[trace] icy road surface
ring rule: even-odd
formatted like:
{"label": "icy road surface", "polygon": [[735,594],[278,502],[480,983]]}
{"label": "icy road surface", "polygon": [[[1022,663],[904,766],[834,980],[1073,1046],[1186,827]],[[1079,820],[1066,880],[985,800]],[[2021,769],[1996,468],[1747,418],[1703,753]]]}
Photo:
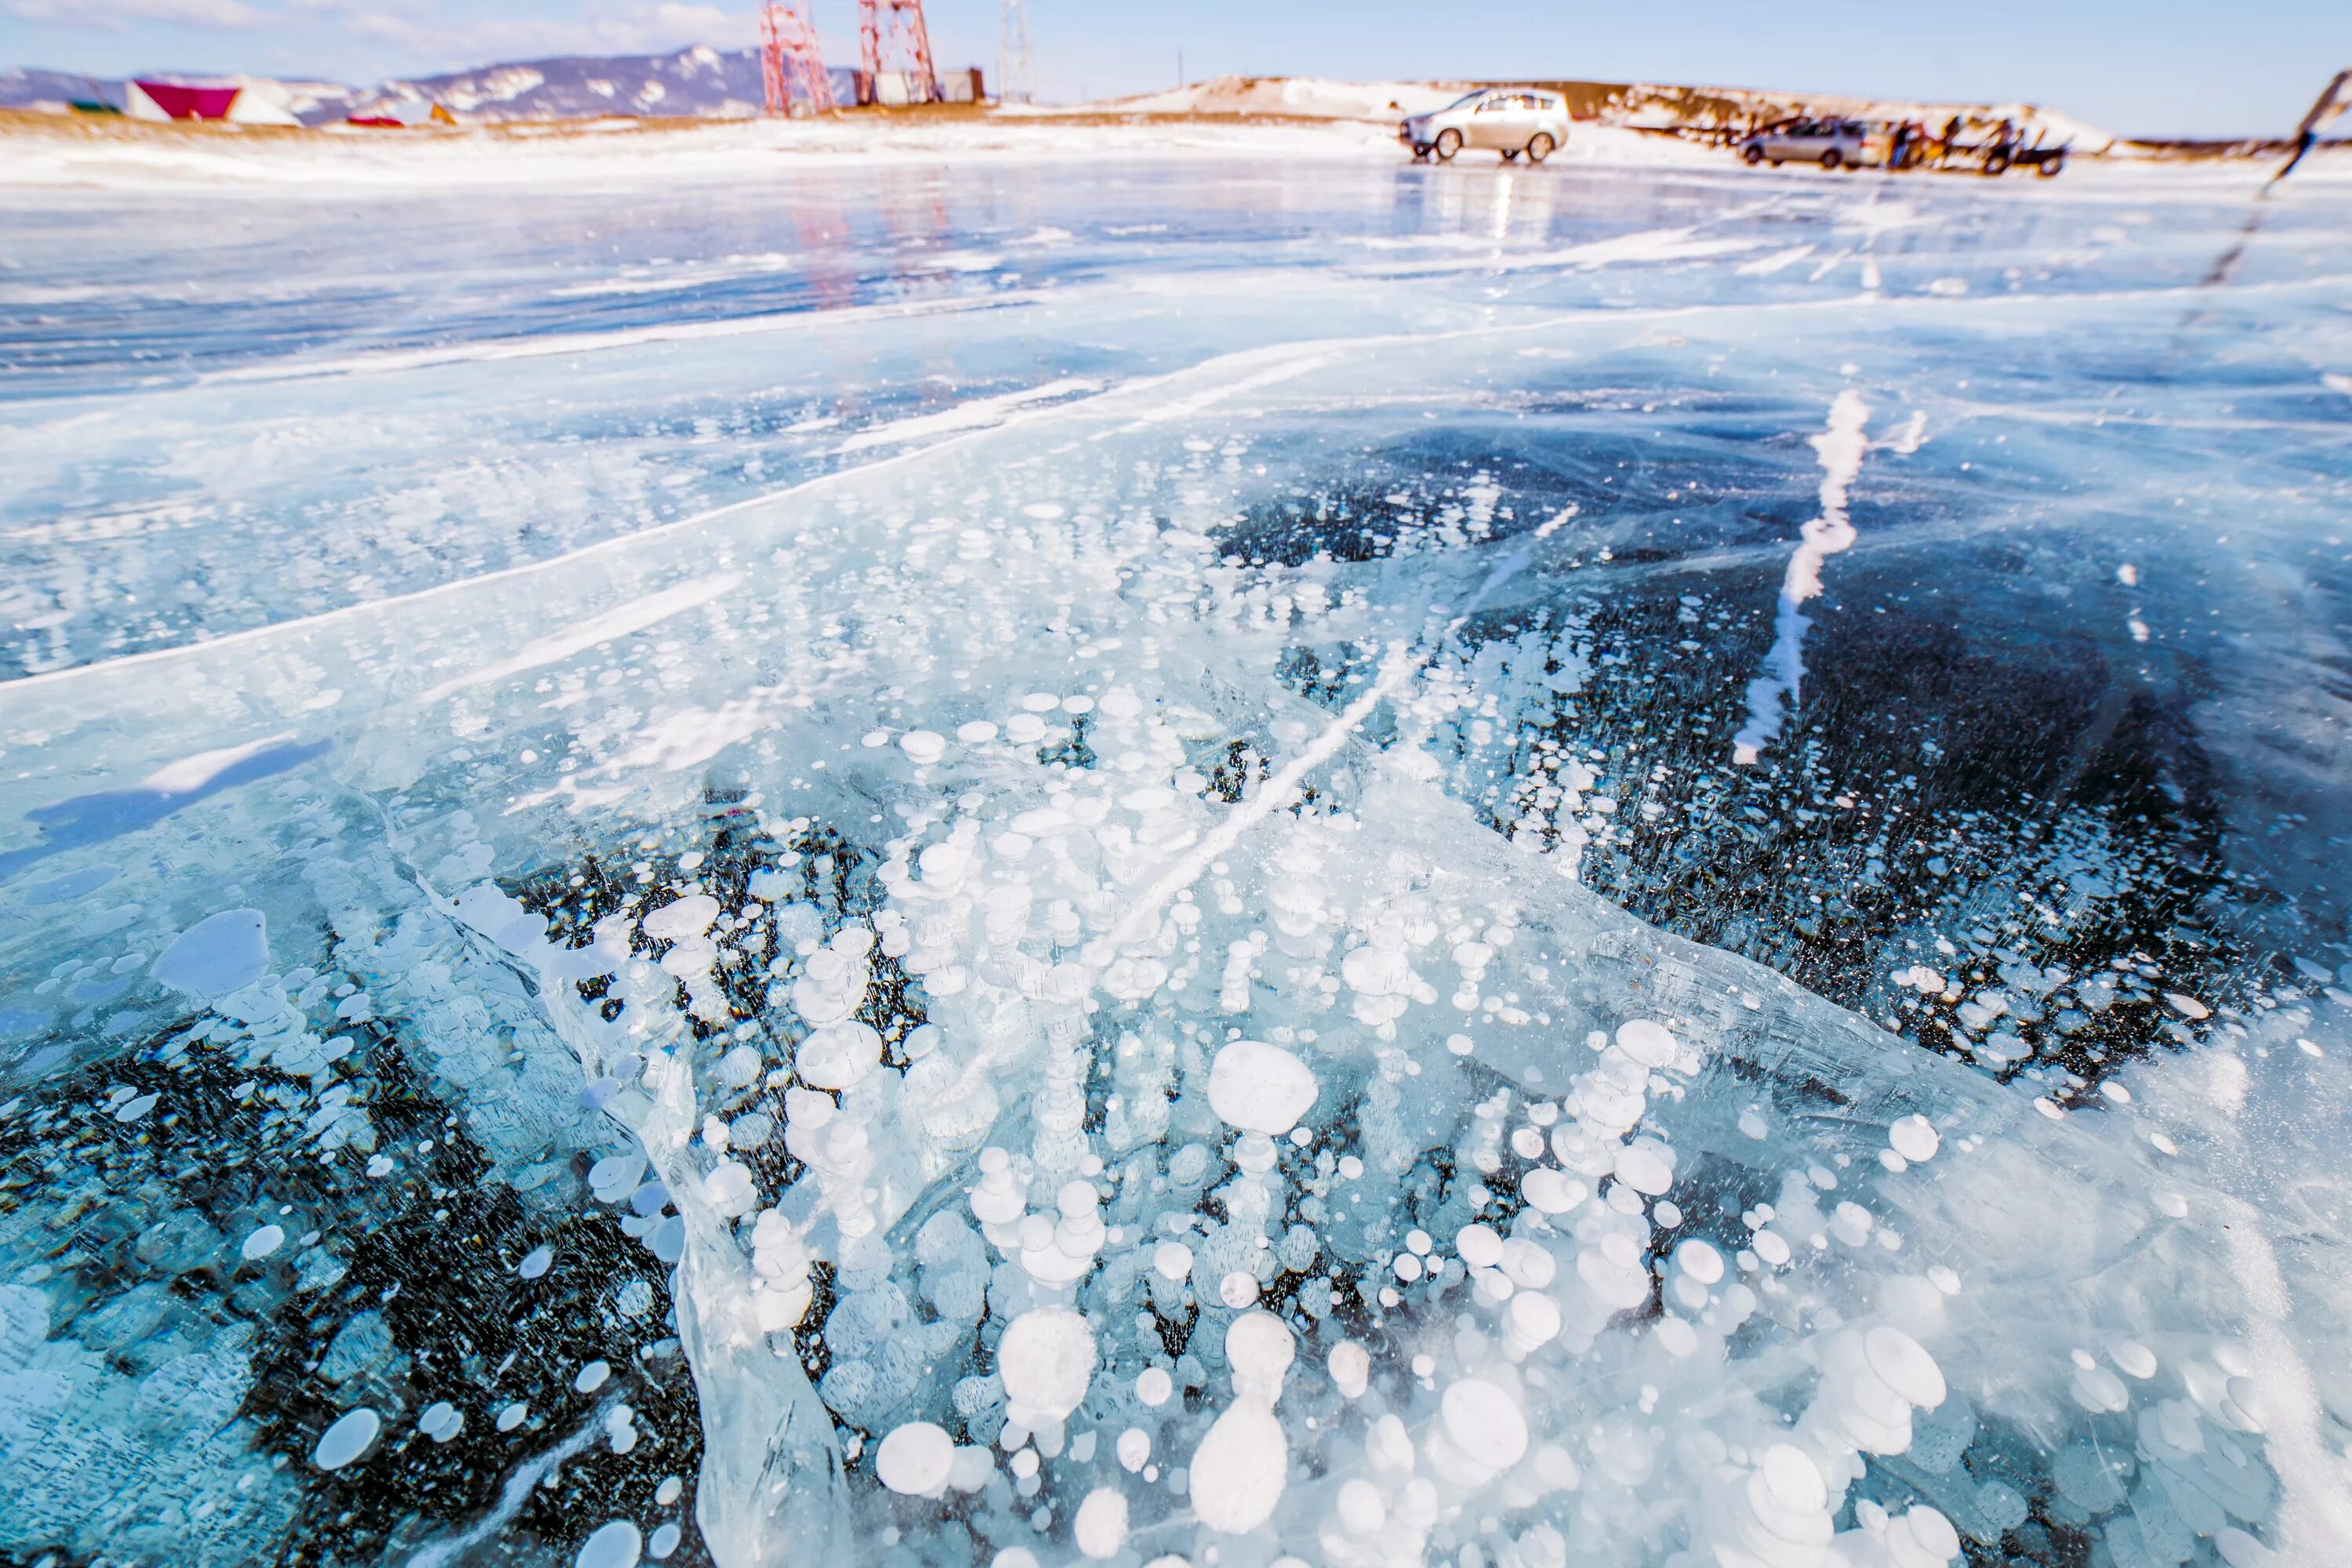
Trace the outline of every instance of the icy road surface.
{"label": "icy road surface", "polygon": [[1777,1568],[2307,1563],[2352,1555],[2346,589],[2352,575],[2352,186],[2329,169],[2260,205],[2241,172],[2074,170],[2059,182],[1758,174],[1711,163],[1411,169],[1329,135],[1297,155],[775,162],[427,191],[319,183],[256,154],[250,180],[16,182],[0,196],[0,1553],[26,1562],[1065,1564]]}

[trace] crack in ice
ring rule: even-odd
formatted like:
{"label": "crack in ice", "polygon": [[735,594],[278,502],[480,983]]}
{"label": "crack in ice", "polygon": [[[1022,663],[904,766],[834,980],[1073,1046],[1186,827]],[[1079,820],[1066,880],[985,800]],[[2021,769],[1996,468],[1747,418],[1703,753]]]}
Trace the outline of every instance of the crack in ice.
{"label": "crack in ice", "polygon": [[1823,473],[1821,488],[1821,515],[1802,525],[1801,541],[1790,562],[1779,596],[1775,642],[1764,659],[1766,671],[1748,685],[1748,721],[1734,739],[1736,764],[1755,764],[1763,747],[1777,739],[1786,709],[1798,701],[1803,673],[1802,641],[1810,623],[1801,611],[1802,604],[1821,595],[1822,563],[1854,543],[1856,534],[1847,517],[1847,494],[1868,447],[1864,432],[1871,410],[1851,388],[1842,391],[1832,404],[1824,432],[1810,438]]}

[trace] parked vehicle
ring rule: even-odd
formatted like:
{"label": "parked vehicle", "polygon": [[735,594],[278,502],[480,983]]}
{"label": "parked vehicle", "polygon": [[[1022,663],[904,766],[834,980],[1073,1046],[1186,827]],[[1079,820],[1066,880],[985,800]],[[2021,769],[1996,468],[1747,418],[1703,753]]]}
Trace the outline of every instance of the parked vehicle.
{"label": "parked vehicle", "polygon": [[2013,166],[2032,168],[2039,177],[2055,177],[2062,170],[2070,143],[2044,147],[2038,137],[2032,145],[2024,145],[2013,139],[1996,141],[1982,150],[1981,173],[1989,176],[1999,176]]}
{"label": "parked vehicle", "polygon": [[1411,149],[1417,163],[1434,155],[1442,161],[1450,160],[1466,147],[1495,151],[1507,163],[1524,153],[1530,163],[1539,163],[1567,142],[1570,119],[1564,100],[1556,94],[1527,87],[1478,89],[1432,113],[1408,117],[1400,126],[1398,138]]}
{"label": "parked vehicle", "polygon": [[1769,162],[1776,167],[1789,161],[1817,163],[1825,169],[1859,168],[1866,160],[1868,128],[1858,121],[1800,119],[1768,127],[1747,139],[1740,154],[1750,166]]}

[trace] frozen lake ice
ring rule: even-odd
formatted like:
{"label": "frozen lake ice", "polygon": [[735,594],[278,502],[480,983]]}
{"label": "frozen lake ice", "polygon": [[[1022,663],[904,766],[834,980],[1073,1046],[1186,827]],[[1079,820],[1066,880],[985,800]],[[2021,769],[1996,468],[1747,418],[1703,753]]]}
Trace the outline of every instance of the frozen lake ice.
{"label": "frozen lake ice", "polygon": [[2051,182],[1769,176],[1705,163],[1416,168],[1328,148],[1308,157],[959,161],[420,190],[108,182],[0,189],[0,1552],[170,1562],[1561,1564],[2273,1563],[2352,1552],[2347,1209],[2346,593],[2352,566],[2352,188],[2330,172],[2260,205],[2242,173],[2084,169]]}

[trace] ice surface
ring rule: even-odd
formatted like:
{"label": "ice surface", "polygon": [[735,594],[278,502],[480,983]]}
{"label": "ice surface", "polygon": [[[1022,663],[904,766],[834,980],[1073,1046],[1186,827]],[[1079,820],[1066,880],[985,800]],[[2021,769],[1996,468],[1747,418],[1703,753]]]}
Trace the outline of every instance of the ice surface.
{"label": "ice surface", "polygon": [[[344,1559],[629,1562],[694,1538],[715,1562],[1806,1563],[2321,1561],[2347,1542],[2342,904],[2276,872],[2338,821],[2267,772],[2249,729],[2275,721],[2309,780],[2339,776],[2331,694],[2292,696],[2336,657],[2344,423],[2310,371],[2345,348],[2344,285],[2293,242],[2341,205],[2288,214],[2241,288],[2185,299],[2165,239],[2114,276],[2053,258],[2146,206],[2182,229],[2209,198],[2120,183],[2082,199],[1893,192],[1771,182],[1701,250],[1580,226],[1573,184],[1344,185],[1394,222],[1393,248],[1253,229],[1267,297],[1076,231],[1185,321],[1152,325],[1072,272],[1045,397],[992,404],[772,482],[592,531],[375,585],[203,603],[116,659],[135,623],[95,591],[43,628],[0,701],[6,864],[9,1179],[0,1289],[0,1548],[251,1561],[286,1533]],[[269,392],[271,417],[368,420],[446,375],[454,423],[551,395],[585,363],[613,396],[651,360],[635,342],[530,369],[345,368]],[[44,570],[131,571],[110,594],[237,567],[226,529],[120,568],[58,545]],[[2072,773],[1985,749],[1946,770],[1980,704],[2014,728],[2065,710]],[[2083,783],[2170,724],[2198,735],[2199,765],[2113,799]],[[255,574],[324,584],[343,538],[247,542]],[[1734,270],[1797,237],[1848,252],[1843,277]],[[1941,704],[1895,727],[1866,698],[1927,667]],[[561,436],[516,414],[485,442],[555,468]],[[2040,670],[2098,658],[2122,673],[2030,706]],[[722,338],[688,373],[780,374]],[[1018,327],[990,326],[940,353],[1008,357]],[[138,791],[153,812],[50,809]],[[1690,216],[1723,187],[1646,193]],[[110,426],[71,460],[113,474]],[[2191,310],[2235,312],[2227,355]],[[54,410],[11,439],[61,440]],[[1008,390],[967,370],[958,402]]]}

